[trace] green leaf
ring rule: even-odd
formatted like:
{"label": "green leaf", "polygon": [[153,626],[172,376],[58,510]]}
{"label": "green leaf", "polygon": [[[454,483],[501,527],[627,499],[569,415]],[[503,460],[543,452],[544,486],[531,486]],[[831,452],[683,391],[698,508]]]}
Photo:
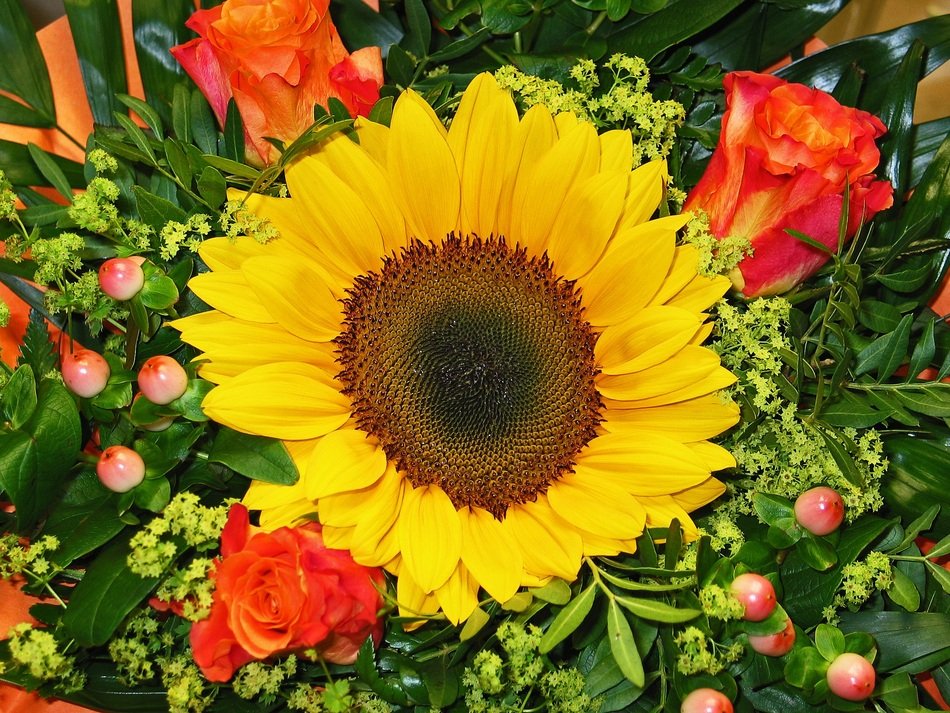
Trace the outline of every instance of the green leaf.
{"label": "green leaf", "polygon": [[167,122],[172,121],[179,139],[187,143],[191,139],[179,131],[182,125],[173,121],[175,97],[188,80],[183,69],[168,50],[187,41],[193,36],[190,30],[185,26],[185,22],[196,7],[191,0],[136,0],[132,4],[132,16],[136,57],[147,103]]}
{"label": "green leaf", "polygon": [[753,506],[760,519],[767,524],[774,525],[778,520],[787,518],[794,517],[794,510],[791,501],[784,497],[760,492],[754,492],[752,502]]}
{"label": "green leaf", "polygon": [[[48,181],[36,167],[29,150],[26,145],[0,139],[0,170],[3,170],[8,180],[15,186],[38,186],[49,185]],[[52,161],[62,170],[70,186],[79,187],[86,185],[82,164],[59,157],[53,157]]]}
{"label": "green leaf", "polygon": [[407,19],[408,31],[402,43],[406,49],[417,57],[421,58],[426,56],[431,42],[431,22],[422,0],[405,0],[405,10]]}
{"label": "green leaf", "polygon": [[161,139],[164,134],[162,120],[156,111],[152,106],[138,98],[124,94],[118,94],[117,99],[123,104],[134,111],[148,126],[151,130],[156,138]]}
{"label": "green leaf", "polygon": [[386,62],[386,72],[398,86],[408,87],[412,81],[415,70],[416,63],[407,51],[395,44],[390,50]]}
{"label": "green leaf", "polygon": [[28,364],[23,364],[15,370],[0,392],[3,418],[12,430],[19,430],[35,412],[37,405],[37,396],[36,383],[33,371]]}
{"label": "green leaf", "polygon": [[217,208],[221,206],[225,201],[227,197],[227,185],[226,181],[220,172],[212,166],[206,166],[202,171],[197,182],[198,192],[210,207]]}
{"label": "green leaf", "polygon": [[797,548],[799,553],[802,558],[811,568],[822,572],[827,570],[834,566],[837,562],[837,555],[834,546],[828,541],[822,538],[808,537],[803,537],[798,542]]}
{"label": "green leaf", "polygon": [[894,611],[863,611],[859,612],[842,612],[840,627],[844,632],[872,632],[878,647],[878,658],[875,662],[875,667],[879,672],[898,671],[918,673],[925,669],[919,666],[934,654],[938,658],[937,665],[950,657],[950,614],[931,612],[907,613]]}
{"label": "green leaf", "polygon": [[0,45],[3,49],[3,60],[0,64],[0,89],[10,93],[26,102],[44,121],[44,126],[51,127],[55,125],[56,117],[52,90],[45,60],[36,38],[31,22],[20,0],[0,0]]}
{"label": "green leaf", "polygon": [[158,232],[170,220],[185,222],[187,218],[187,214],[181,208],[167,200],[156,195],[141,186],[136,185],[132,188],[140,218]]}
{"label": "green leaf", "polygon": [[127,92],[122,34],[116,0],[65,0],[64,4],[79,62],[88,103],[95,123],[108,125],[113,124],[115,114],[122,111],[122,106],[117,99],[117,94]]}
{"label": "green leaf", "polygon": [[885,334],[890,332],[897,328],[901,319],[900,311],[891,304],[872,299],[863,299],[858,312],[858,318],[861,324],[878,333]]}
{"label": "green leaf", "polygon": [[29,530],[34,524],[60,497],[63,484],[73,466],[80,447],[80,424],[78,411],[75,402],[64,386],[55,381],[43,379],[39,384],[37,392],[37,408],[21,429],[0,436],[0,485],[15,506],[17,527],[20,531]]}
{"label": "green leaf", "polygon": [[106,544],[122,531],[125,526],[117,515],[115,505],[111,498],[103,497],[98,500],[80,506],[70,505],[61,505],[53,511],[44,526],[43,534],[55,536],[59,539],[60,545],[52,554],[52,559],[62,567],[68,566],[72,561]]}
{"label": "green leaf", "polygon": [[938,418],[945,418],[950,417],[950,383],[932,382],[930,383],[921,383],[912,388],[895,389],[894,393],[903,405],[914,411]]}
{"label": "green leaf", "polygon": [[467,641],[479,633],[490,620],[490,616],[480,607],[476,607],[466,621],[459,634],[459,638],[462,642]]}
{"label": "green leaf", "polygon": [[699,609],[678,608],[657,600],[640,598],[625,597],[617,596],[614,601],[622,606],[632,613],[641,618],[664,623],[682,623],[694,619],[702,613]]}
{"label": "green leaf", "polygon": [[538,650],[543,654],[550,652],[554,647],[577,629],[591,610],[598,589],[596,583],[591,583],[586,589],[581,592],[560,610],[542,637]]}
{"label": "green leaf", "polygon": [[178,290],[173,280],[167,276],[156,272],[147,276],[142,289],[138,296],[144,307],[154,310],[164,310],[175,304],[179,298]]}
{"label": "green leaf", "polygon": [[0,95],[0,122],[21,126],[25,126],[41,128],[49,128],[50,124],[48,117],[21,103],[5,96]]}
{"label": "green leaf", "polygon": [[295,465],[281,442],[275,439],[241,433],[221,426],[209,456],[210,461],[224,464],[239,473],[253,479],[280,485],[292,485],[298,481],[298,473]]}
{"label": "green leaf", "polygon": [[163,141],[166,160],[169,166],[182,185],[186,187],[190,186],[192,178],[192,170],[191,165],[180,143],[173,138],[169,137]]}
{"label": "green leaf", "polygon": [[788,683],[796,687],[808,689],[813,688],[816,682],[824,678],[828,663],[816,648],[804,647],[794,649],[789,653],[784,670],[784,676]]}
{"label": "green leaf", "polygon": [[53,187],[65,198],[71,202],[73,193],[70,184],[65,175],[60,167],[55,161],[52,156],[35,144],[31,143],[27,147],[31,157],[42,175],[50,185]]}
{"label": "green leaf", "polygon": [[918,691],[911,678],[907,673],[885,677],[876,688],[874,695],[884,701],[890,708],[913,709],[919,709]]}
{"label": "green leaf", "polygon": [[335,0],[330,7],[332,17],[345,45],[350,51],[369,46],[378,46],[382,48],[384,57],[386,56],[387,48],[400,42],[403,37],[403,30],[391,21],[382,13],[375,12],[361,0]]}
{"label": "green leaf", "polygon": [[238,162],[243,162],[245,158],[245,129],[235,101],[232,97],[228,102],[225,120],[224,131],[224,151],[227,157]]}
{"label": "green leaf", "polygon": [[669,4],[664,9],[636,21],[623,23],[618,31],[607,39],[610,53],[620,52],[641,57],[648,61],[652,60],[661,52],[698,34],[713,25],[741,4],[743,0],[706,0],[699,4],[690,4],[688,13],[683,9],[687,6],[683,0]]}
{"label": "green leaf", "polygon": [[209,420],[201,408],[201,404],[207,393],[216,386],[210,382],[197,378],[191,378],[186,390],[182,396],[168,404],[168,407],[188,420],[196,422],[203,422]]}
{"label": "green leaf", "polygon": [[142,578],[130,571],[126,562],[129,552],[128,539],[123,537],[114,540],[90,565],[82,579],[72,592],[68,606],[62,620],[63,625],[80,646],[101,646],[107,642],[130,611],[140,603],[152,590],[160,578]]}
{"label": "green leaf", "polygon": [[612,655],[626,678],[636,686],[641,687],[645,686],[645,675],[642,660],[636,646],[630,626],[619,605],[617,600],[611,599],[609,603],[607,615],[607,633],[610,644]]}
{"label": "green leaf", "polygon": [[855,375],[860,375],[876,369],[878,373],[878,380],[882,381],[890,376],[900,364],[906,354],[909,340],[913,316],[909,314],[903,317],[895,330],[876,339],[856,355]]}
{"label": "green leaf", "polygon": [[950,531],[950,492],[946,480],[946,455],[950,446],[950,439],[940,440],[899,436],[885,439],[885,451],[889,464],[887,475],[882,481],[882,493],[888,508],[908,521],[914,520],[934,505],[939,505],[942,509],[934,524],[935,529],[940,532]]}
{"label": "green leaf", "polygon": [[859,396],[850,391],[842,390],[839,394],[839,399],[821,410],[821,418],[830,425],[838,427],[863,428],[869,428],[887,419],[892,412],[879,410],[873,406],[864,395]]}
{"label": "green leaf", "polygon": [[434,63],[441,63],[456,59],[465,55],[477,48],[491,37],[491,33],[489,29],[483,27],[474,32],[473,34],[454,41],[432,54],[429,59]]}
{"label": "green leaf", "polygon": [[254,180],[256,181],[261,175],[260,171],[230,159],[212,154],[206,153],[202,157],[209,165],[223,172],[227,175]]}
{"label": "green leaf", "polygon": [[146,479],[131,491],[136,506],[149,512],[158,513],[162,511],[171,499],[171,488],[170,483],[165,477]]}
{"label": "green leaf", "polygon": [[565,580],[556,577],[542,587],[536,587],[529,590],[534,598],[557,605],[565,605],[570,601],[572,594],[570,586]]}
{"label": "green leaf", "polygon": [[204,154],[217,155],[218,149],[217,145],[218,133],[213,115],[207,102],[201,93],[197,89],[192,92],[190,105],[191,127],[191,134],[194,142]]}
{"label": "green leaf", "polygon": [[876,113],[888,129],[887,134],[882,142],[880,172],[890,179],[896,194],[900,195],[906,192],[909,186],[911,149],[914,106],[918,81],[921,75],[925,45],[916,39],[907,50],[899,66],[888,93]]}
{"label": "green leaf", "polygon": [[907,381],[911,380],[929,366],[935,355],[936,351],[936,345],[934,337],[934,332],[935,322],[931,320],[926,322],[923,332],[918,340],[911,357],[910,364],[908,368]]}
{"label": "green leaf", "polygon": [[928,569],[940,585],[944,592],[946,594],[950,595],[950,573],[943,567],[927,560],[925,563]]}
{"label": "green leaf", "polygon": [[817,431],[824,441],[830,454],[844,477],[852,484],[860,488],[866,487],[862,474],[858,469],[851,454],[853,443],[851,450],[843,445],[842,440],[849,440],[839,432],[829,432],[822,428],[818,428]]}
{"label": "green leaf", "polygon": [[904,530],[904,535],[899,543],[895,546],[886,551],[890,553],[900,553],[910,546],[921,533],[929,530],[940,510],[940,506],[935,504],[931,506],[923,513],[909,524]]}
{"label": "green leaf", "polygon": [[892,567],[892,582],[890,586],[887,590],[887,594],[894,603],[908,611],[913,612],[918,610],[920,606],[920,594],[913,582],[906,574],[897,567]]}
{"label": "green leaf", "polygon": [[821,655],[830,663],[842,653],[844,652],[845,646],[845,638],[843,633],[836,627],[826,624],[819,624],[815,632],[815,645]]}

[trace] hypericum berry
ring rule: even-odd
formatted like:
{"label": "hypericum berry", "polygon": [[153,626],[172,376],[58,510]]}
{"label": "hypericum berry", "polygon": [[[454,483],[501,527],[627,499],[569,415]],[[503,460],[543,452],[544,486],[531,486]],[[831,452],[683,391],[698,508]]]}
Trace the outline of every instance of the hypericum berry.
{"label": "hypericum berry", "polygon": [[751,648],[755,651],[761,654],[774,657],[783,656],[791,650],[794,644],[796,635],[793,623],[791,619],[787,619],[785,628],[780,632],[769,635],[761,635],[757,636],[751,635],[748,638]]}
{"label": "hypericum berry", "polygon": [[733,713],[733,705],[729,698],[717,690],[709,688],[701,688],[693,691],[684,698],[681,705],[681,713]]}
{"label": "hypericum berry", "polygon": [[107,362],[99,353],[86,349],[81,349],[63,356],[61,368],[64,382],[71,392],[83,398],[89,398],[97,395],[106,387],[110,374],[110,368]]}
{"label": "hypericum berry", "polygon": [[769,580],[759,574],[751,573],[744,573],[735,578],[730,587],[732,593],[743,605],[745,609],[743,620],[757,622],[766,619],[775,608],[777,602],[773,586]]}
{"label": "hypericum berry", "polygon": [[129,491],[141,483],[145,475],[145,465],[143,460],[137,452],[125,446],[112,446],[103,450],[96,467],[96,473],[103,485],[113,492],[122,493]]}
{"label": "hypericum berry", "polygon": [[814,535],[823,536],[835,531],[842,524],[844,517],[844,502],[840,495],[830,487],[820,486],[809,490],[801,494],[795,502],[794,507],[795,518],[800,526]]}
{"label": "hypericum berry", "polygon": [[875,671],[871,663],[863,657],[854,653],[842,653],[830,665],[826,674],[828,684],[831,692],[844,699],[851,701],[862,701],[867,699],[874,690],[876,679]]}
{"label": "hypericum berry", "polygon": [[104,262],[100,267],[98,272],[100,287],[105,294],[119,301],[125,301],[130,299],[140,292],[144,284],[145,278],[141,264],[142,260],[133,258],[112,258]]}
{"label": "hypericum berry", "polygon": [[[150,423],[137,425],[140,429],[153,432],[158,432],[166,430],[171,426],[175,419],[174,415],[173,416],[161,417]],[[147,398],[141,393],[136,393],[133,399],[133,405],[140,398]]]}
{"label": "hypericum berry", "polygon": [[147,360],[140,369],[138,376],[138,385],[143,395],[149,400],[158,405],[168,404],[183,395],[187,388],[188,382],[188,377],[182,366],[173,358],[166,356],[155,356]]}

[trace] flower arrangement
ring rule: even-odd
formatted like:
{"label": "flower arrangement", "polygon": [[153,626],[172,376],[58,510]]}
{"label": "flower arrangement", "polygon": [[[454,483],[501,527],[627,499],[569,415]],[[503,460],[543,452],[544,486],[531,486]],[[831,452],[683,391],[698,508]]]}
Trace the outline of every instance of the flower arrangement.
{"label": "flower arrangement", "polygon": [[[802,45],[846,3],[655,0],[552,0],[542,3],[284,0],[66,2],[67,17],[86,92],[65,101],[50,36],[33,32],[19,2],[0,0],[0,27],[9,59],[0,70],[0,298],[0,524],[0,599],[30,609],[0,634],[0,680],[29,691],[100,711],[549,711],[554,713],[866,710],[897,712],[946,709],[950,640],[946,472],[950,432],[950,332],[943,288],[949,263],[947,119],[913,123],[916,83],[947,59],[947,17],[936,17],[801,56]],[[71,131],[64,114],[88,103],[90,118]]]}

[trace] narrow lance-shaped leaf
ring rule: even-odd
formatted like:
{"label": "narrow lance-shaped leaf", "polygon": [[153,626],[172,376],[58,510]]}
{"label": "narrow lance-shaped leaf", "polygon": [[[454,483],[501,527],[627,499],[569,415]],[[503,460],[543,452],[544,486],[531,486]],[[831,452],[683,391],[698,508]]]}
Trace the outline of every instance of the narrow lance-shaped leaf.
{"label": "narrow lance-shaped leaf", "polygon": [[0,64],[0,89],[11,93],[26,102],[37,115],[37,125],[52,127],[56,120],[53,97],[47,66],[29,18],[25,11],[23,3],[18,0],[0,0],[0,45],[3,49],[3,60]]}
{"label": "narrow lance-shaped leaf", "polygon": [[607,631],[613,657],[626,678],[637,687],[642,687],[645,683],[645,674],[641,657],[637,649],[631,628],[617,601],[612,599],[609,604],[607,615]]}
{"label": "narrow lance-shaped leaf", "polygon": [[597,591],[596,583],[592,583],[564,607],[560,611],[543,636],[541,640],[539,649],[542,654],[550,651],[559,643],[577,629],[591,610]]}
{"label": "narrow lance-shaped leaf", "polygon": [[79,62],[88,101],[94,120],[100,124],[111,125],[115,123],[114,116],[116,112],[124,112],[124,108],[117,98],[117,94],[127,92],[122,34],[116,0],[65,0],[64,4]]}

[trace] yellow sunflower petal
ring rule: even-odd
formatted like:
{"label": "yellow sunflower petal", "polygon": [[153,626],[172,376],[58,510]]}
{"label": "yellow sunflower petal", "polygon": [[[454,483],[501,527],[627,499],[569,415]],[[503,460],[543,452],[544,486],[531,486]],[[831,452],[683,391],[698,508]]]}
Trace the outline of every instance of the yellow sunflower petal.
{"label": "yellow sunflower petal", "polygon": [[511,238],[517,233],[516,223],[520,225],[520,209],[529,180],[539,160],[557,142],[557,133],[550,112],[540,104],[527,111],[518,126],[513,141],[511,155],[499,198],[496,228],[498,234]]}
{"label": "yellow sunflower petal", "polygon": [[461,555],[462,536],[458,513],[446,494],[437,485],[407,488],[398,524],[400,545],[404,564],[414,579],[424,591],[430,592],[443,585],[458,565]]}
{"label": "yellow sunflower petal", "polygon": [[523,566],[520,548],[508,529],[486,511],[480,508],[464,508],[458,511],[462,528],[462,545],[461,556],[462,560],[474,578],[496,601],[504,602],[516,593],[521,581]]}
{"label": "yellow sunflower petal", "polygon": [[581,563],[583,544],[581,536],[551,510],[546,496],[541,494],[535,502],[509,507],[504,523],[520,546],[526,571],[535,574],[550,574],[573,582]]}
{"label": "yellow sunflower petal", "polygon": [[716,276],[711,278],[698,275],[674,296],[666,301],[666,304],[695,312],[702,312],[717,302],[728,291],[731,286],[730,280],[723,276]]}
{"label": "yellow sunflower petal", "polygon": [[243,263],[242,273],[252,292],[262,304],[268,305],[268,311],[273,318],[290,333],[304,340],[319,342],[329,342],[340,333],[343,314],[342,307],[329,288],[316,272],[310,269],[308,263],[278,256],[261,256],[250,258]]}
{"label": "yellow sunflower petal", "polygon": [[598,135],[591,124],[579,124],[563,135],[555,145],[538,161],[524,187],[524,193],[519,202],[519,195],[514,195],[514,210],[521,214],[520,230],[515,234],[507,236],[539,254],[545,250],[553,227],[568,194],[574,186],[594,175],[600,164]]}
{"label": "yellow sunflower petal", "polygon": [[600,153],[601,159],[600,168],[602,172],[622,171],[626,177],[630,175],[633,161],[632,150],[632,136],[629,130],[613,130],[604,133],[599,136],[601,148]]}
{"label": "yellow sunflower petal", "polygon": [[620,213],[626,179],[621,172],[597,174],[573,187],[567,195],[560,214],[551,231],[548,244],[548,252],[559,274],[568,279],[575,279],[587,273],[601,257],[614,230]]}
{"label": "yellow sunflower petal", "polygon": [[647,511],[647,523],[649,527],[667,528],[674,519],[678,520],[687,539],[695,539],[700,535],[693,521],[685,510],[669,495],[645,497],[638,498]]}
{"label": "yellow sunflower petal", "polygon": [[713,370],[709,374],[693,383],[685,385],[681,388],[649,398],[641,398],[629,401],[618,401],[606,398],[605,402],[609,408],[642,408],[667,405],[683,402],[720,391],[733,384],[736,380],[736,376],[724,368],[719,367]]}
{"label": "yellow sunflower petal", "polygon": [[692,442],[710,438],[724,432],[739,422],[740,415],[738,406],[732,403],[724,403],[718,394],[704,396],[681,402],[646,408],[610,409],[603,425],[610,432],[622,432],[634,430],[644,434],[657,433],[665,435],[681,442]]}
{"label": "yellow sunflower petal", "polygon": [[461,231],[487,237],[495,228],[498,205],[507,166],[511,159],[514,137],[518,127],[518,116],[514,103],[506,93],[500,89],[491,74],[483,73],[475,78],[464,93],[448,133],[448,142],[459,167],[462,198]]}
{"label": "yellow sunflower petal", "polygon": [[690,343],[693,336],[701,325],[699,316],[684,309],[654,306],[640,311],[631,319],[618,325],[606,327],[595,345],[595,357],[604,374],[619,374],[637,371],[662,363]]}
{"label": "yellow sunflower petal", "polygon": [[441,608],[450,622],[456,625],[468,618],[477,605],[478,601],[477,596],[478,584],[461,562],[445,583],[435,593],[436,597]]}
{"label": "yellow sunflower petal", "polygon": [[669,179],[665,160],[655,160],[637,168],[629,176],[625,205],[618,229],[622,230],[633,227],[647,221],[656,210],[663,196],[665,184]]}
{"label": "yellow sunflower petal", "polygon": [[289,440],[299,440],[319,437],[343,425],[350,416],[350,401],[339,392],[339,386],[322,370],[311,365],[289,362],[282,362],[255,367],[212,389],[202,403],[203,410],[211,418],[238,431]]}
{"label": "yellow sunflower petal", "polygon": [[243,274],[237,270],[223,270],[223,271],[203,273],[195,276],[189,282],[189,286],[200,299],[219,310],[235,318],[253,322],[272,323],[276,321],[265,306],[259,301]]}
{"label": "yellow sunflower petal", "polygon": [[607,398],[624,401],[642,400],[673,392],[696,383],[714,372],[719,366],[720,360],[718,355],[704,347],[686,346],[663,363],[637,372],[612,375],[608,374],[597,377],[597,387],[601,394]]}
{"label": "yellow sunflower petal", "polygon": [[654,225],[660,221],[654,221],[641,226],[626,230],[615,235],[605,257],[585,276],[578,281],[585,307],[585,316],[593,326],[607,326],[619,323],[629,318],[649,302],[660,288],[671,265],[675,254],[675,223]]}
{"label": "yellow sunflower petal", "polygon": [[671,497],[682,507],[688,512],[692,512],[701,507],[711,502],[722,495],[725,491],[725,485],[715,477],[711,477],[701,484],[680,492],[673,493]]}
{"label": "yellow sunflower petal", "polygon": [[548,488],[547,495],[552,508],[560,517],[577,527],[608,538],[627,539],[635,537],[642,532],[645,521],[645,512],[634,497],[618,486],[599,477],[584,477],[576,472],[565,475]]}
{"label": "yellow sunflower petal", "polygon": [[315,506],[304,494],[301,480],[293,485],[278,485],[256,480],[252,480],[242,502],[249,510],[260,511],[260,526],[265,530],[270,531],[283,527],[293,527],[315,512]]}
{"label": "yellow sunflower petal", "polygon": [[440,608],[435,593],[428,593],[415,583],[409,573],[405,572],[400,575],[397,582],[397,598],[400,616],[408,617],[434,614]]}
{"label": "yellow sunflower petal", "polygon": [[270,249],[258,241],[248,237],[239,237],[233,240],[226,238],[213,238],[203,241],[199,249],[199,254],[208,267],[214,271],[239,269],[244,260],[250,257],[270,253]]}
{"label": "yellow sunflower petal", "polygon": [[631,553],[636,552],[636,539],[620,539],[604,537],[586,531],[581,534],[584,541],[584,557],[603,556],[614,556],[622,552]]}
{"label": "yellow sunflower petal", "polygon": [[705,441],[702,441],[688,444],[688,447],[701,458],[708,468],[712,471],[727,469],[736,467],[736,461],[734,456],[727,450],[721,446]]}
{"label": "yellow sunflower petal", "polygon": [[300,204],[291,198],[278,198],[255,193],[246,193],[242,196],[245,210],[270,221],[280,234],[279,242],[275,240],[268,243],[268,251],[292,252],[317,261],[322,255],[316,244],[310,225],[304,212],[300,210]]}
{"label": "yellow sunflower petal", "polygon": [[306,477],[306,496],[315,500],[332,494],[365,488],[377,482],[386,470],[387,460],[376,439],[355,428],[341,428],[327,434],[318,440],[311,456]]}
{"label": "yellow sunflower petal", "polygon": [[320,249],[337,268],[348,275],[356,275],[379,268],[383,245],[378,225],[361,197],[324,163],[312,157],[306,157],[291,164],[286,171],[287,184],[293,198],[305,210],[305,216],[311,223],[310,229]]}
{"label": "yellow sunflower petal", "polygon": [[[399,554],[399,541],[396,523],[399,515],[407,482],[391,463],[381,478],[372,490],[371,494],[365,497],[366,505],[360,509],[359,516],[353,529],[351,541],[348,547],[356,560],[369,566],[384,566]],[[326,499],[321,499],[320,504],[326,503]]]}
{"label": "yellow sunflower petal", "polygon": [[388,152],[390,132],[390,127],[370,120],[361,116],[356,118],[354,124],[361,147],[379,166],[384,168],[388,162]]}
{"label": "yellow sunflower petal", "polygon": [[392,118],[387,167],[391,185],[398,203],[402,208],[413,237],[439,242],[449,233],[457,229],[460,206],[460,182],[454,158],[445,138],[445,130],[427,103],[411,90],[407,90],[396,103]]}
{"label": "yellow sunflower petal", "polygon": [[385,253],[389,253],[402,247],[406,244],[407,235],[405,221],[393,197],[383,170],[363,144],[358,145],[343,134],[339,134],[321,145],[319,151],[314,157],[327,165],[341,180],[358,194],[375,221],[383,240]]}
{"label": "yellow sunflower petal", "polygon": [[664,304],[678,293],[696,277],[699,254],[697,248],[692,245],[682,245],[677,247],[668,273],[660,288],[650,301],[654,304]]}

